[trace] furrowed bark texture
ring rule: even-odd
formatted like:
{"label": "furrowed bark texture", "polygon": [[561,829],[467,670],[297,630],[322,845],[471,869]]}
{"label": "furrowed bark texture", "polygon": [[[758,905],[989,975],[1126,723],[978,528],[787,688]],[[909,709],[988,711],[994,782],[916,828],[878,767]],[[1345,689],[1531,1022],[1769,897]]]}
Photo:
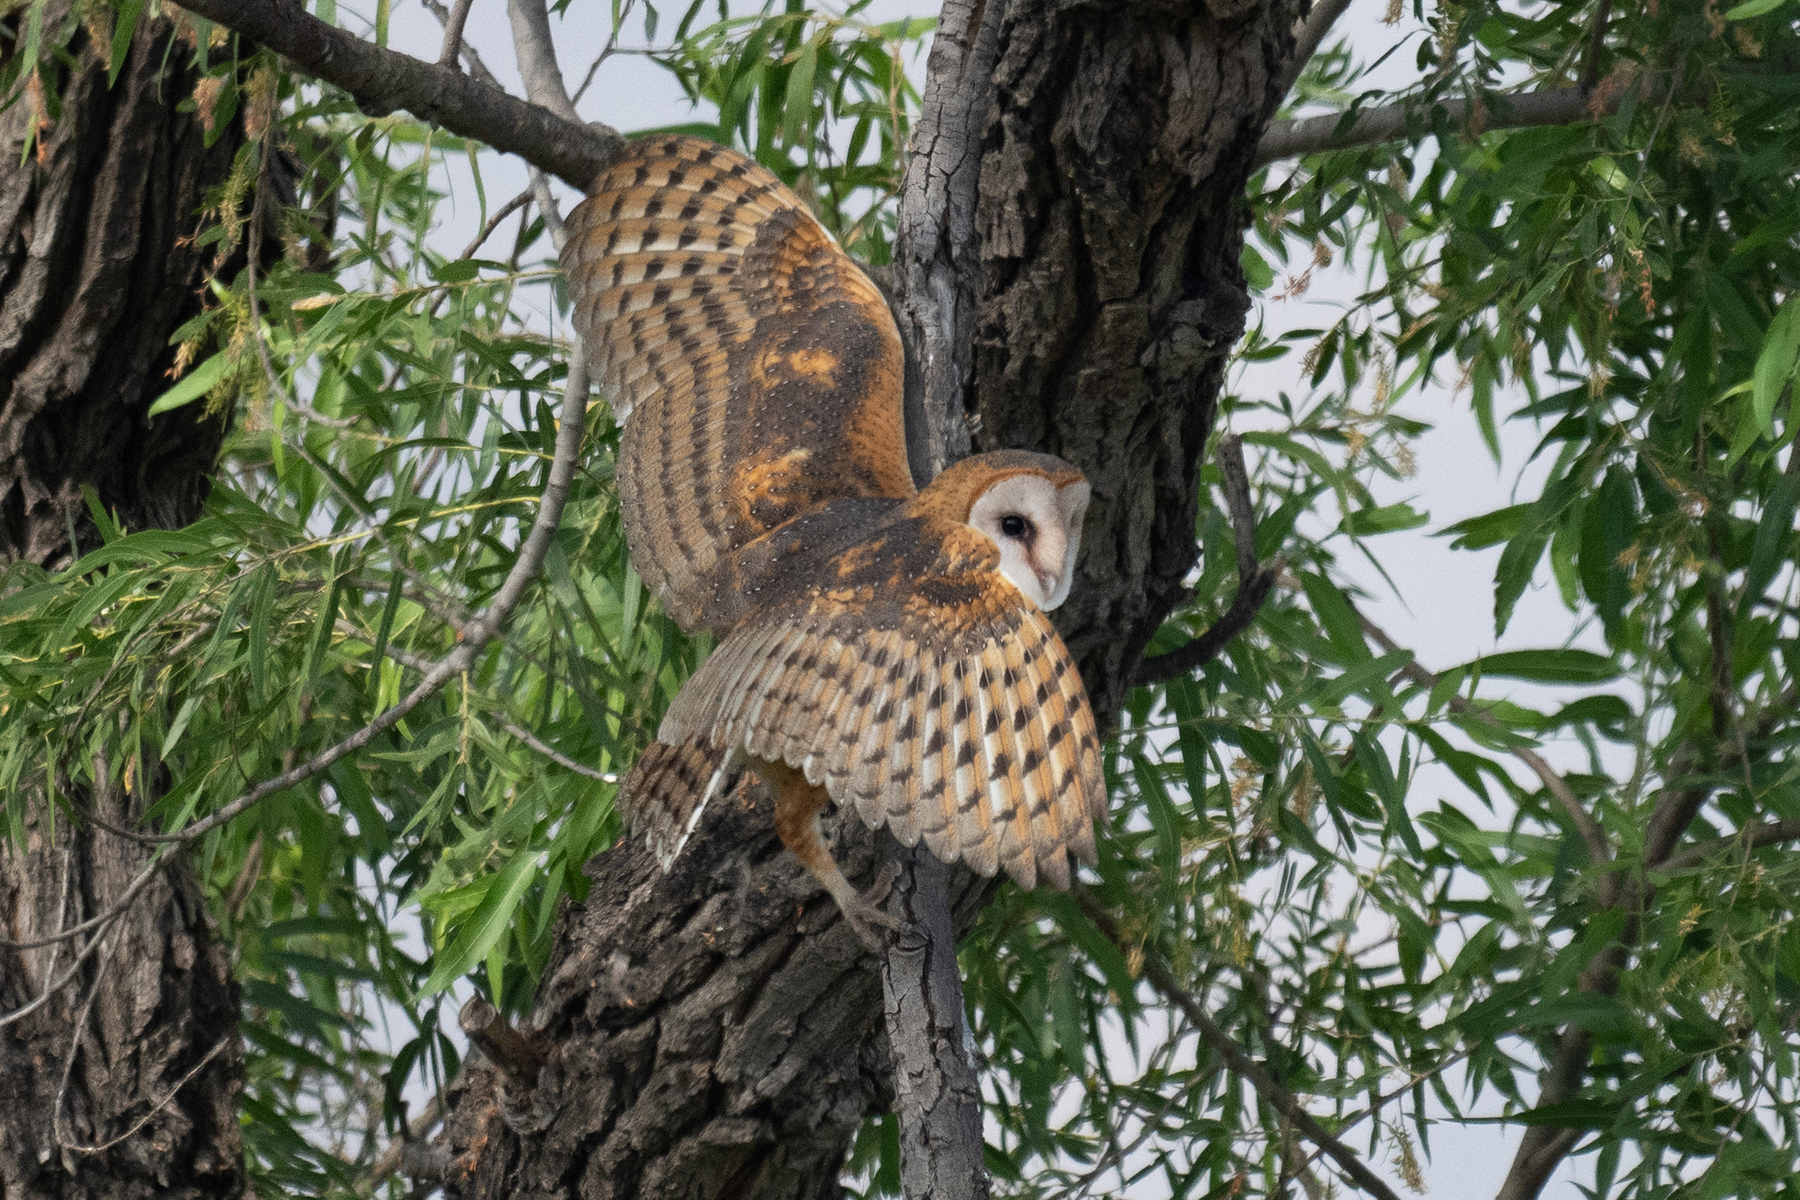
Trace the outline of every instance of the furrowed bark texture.
{"label": "furrowed bark texture", "polygon": [[[243,135],[234,126],[208,148],[198,118],[174,109],[194,88],[186,45],[169,50],[170,24],[145,21],[114,87],[106,87],[106,45],[94,51],[95,28],[77,29],[58,120],[40,131],[40,150],[21,164],[21,149],[35,110],[23,99],[0,116],[0,563],[21,559],[53,568],[100,544],[80,490],[85,485],[130,528],[178,526],[196,518],[225,426],[199,403],[152,421],[145,416],[173,361],[170,333],[201,309],[200,284],[213,250],[192,245],[206,191],[224,180]],[[0,1034],[0,1197],[237,1197],[245,1182],[236,1100],[242,1070],[236,991],[225,956],[214,946],[202,898],[184,864],[175,861],[113,925],[73,983]],[[39,806],[29,822],[23,852],[0,840],[0,938],[19,943],[45,937],[107,910],[147,860],[145,848]],[[83,940],[22,951],[0,945],[0,1014],[41,997],[46,981],[67,971]],[[146,798],[137,790],[75,798],[123,827],[135,822]],[[47,38],[67,19],[70,5],[51,3],[43,19]]]}
{"label": "furrowed bark texture", "polygon": [[[33,106],[22,100],[0,117],[0,562],[23,559],[51,567],[66,560],[72,523],[80,552],[100,544],[80,491],[88,485],[128,528],[177,527],[197,517],[225,428],[225,414],[208,417],[203,402],[151,419],[147,407],[167,388],[176,350],[169,335],[201,309],[200,288],[215,250],[192,244],[206,192],[225,180],[242,136],[235,128],[207,148],[199,119],[174,110],[194,89],[185,44],[169,51],[170,25],[158,20],[139,32],[117,84],[106,87],[106,46],[96,55],[85,29],[74,35],[81,69],[64,79],[61,120],[45,129],[33,160],[19,164]],[[44,17],[47,29],[62,19],[54,10]]]}
{"label": "furrowed bark texture", "polygon": [[1273,112],[1298,5],[1237,0],[1068,6],[1049,0],[1012,0],[1002,26],[994,108],[984,137],[979,226],[984,279],[974,335],[974,377],[967,396],[978,450],[1023,446],[1058,454],[1082,468],[1094,488],[1074,588],[1055,616],[1103,722],[1117,714],[1147,640],[1183,594],[1183,580],[1196,560],[1197,463],[1210,433],[1229,352],[1241,334],[1249,300],[1238,265],[1247,213],[1240,201],[1259,137]]}
{"label": "furrowed bark texture", "polygon": [[[702,824],[666,876],[638,840],[627,841],[588,864],[593,886],[585,904],[568,906],[528,1035],[548,1057],[535,1089],[525,1092],[485,1062],[464,1068],[454,1093],[446,1140],[451,1156],[445,1187],[450,1197],[552,1197],[824,1198],[839,1195],[837,1177],[854,1134],[867,1112],[887,1110],[893,1100],[892,1061],[882,1026],[882,984],[874,963],[826,895],[783,848],[773,830],[773,806],[761,786],[746,781],[707,808]],[[876,871],[876,838],[854,817],[828,819],[838,859],[851,879],[864,884]],[[989,894],[988,882],[963,873],[952,881],[953,916],[964,930]]]}
{"label": "furrowed bark texture", "polygon": [[944,900],[953,873],[921,846],[900,853],[901,869],[889,911],[905,915],[910,927],[892,942],[882,964],[885,1033],[894,1056],[896,1113],[899,1119],[901,1189],[904,1196],[942,1200],[987,1200],[990,1191],[984,1162],[980,1086],[964,1016],[964,999],[957,961],[954,920]]}
{"label": "furrowed bark texture", "polygon": [[[236,988],[226,956],[214,942],[204,900],[190,873],[177,867],[163,872],[118,920],[100,932],[101,945],[72,984],[25,1019],[0,1031],[0,1072],[6,1104],[0,1106],[0,1196],[85,1200],[238,1197],[246,1184],[236,1102],[243,1071]],[[0,848],[0,935],[13,942],[39,939],[99,914],[121,895],[148,860],[148,848],[92,827],[73,829],[64,814],[51,823],[40,808],[28,828],[26,854]],[[66,972],[81,941],[21,951],[0,947],[0,1011],[9,1013],[38,998],[47,980]],[[116,790],[90,800],[110,822],[129,827],[141,813],[140,800]]]}
{"label": "furrowed bark texture", "polygon": [[[992,104],[982,126],[976,270],[972,365],[959,390],[976,449],[1018,445],[1057,452],[1085,469],[1095,489],[1075,596],[1057,613],[1103,721],[1116,715],[1143,647],[1180,595],[1196,553],[1197,465],[1213,423],[1217,391],[1249,304],[1238,265],[1246,216],[1239,202],[1291,40],[1297,4],[1059,3],[1011,0],[1000,29]],[[594,860],[590,895],[565,913],[538,1008],[526,1031],[548,1058],[535,1089],[515,1089],[490,1067],[473,1062],[460,1078],[446,1132],[449,1197],[832,1197],[852,1135],[866,1115],[891,1109],[895,1096],[880,977],[824,895],[780,847],[760,788],[742,788],[714,805],[666,877],[635,839]],[[838,854],[853,882],[866,885],[877,865],[876,840],[854,819],[837,817]],[[994,885],[951,871],[953,925],[962,933]]]}

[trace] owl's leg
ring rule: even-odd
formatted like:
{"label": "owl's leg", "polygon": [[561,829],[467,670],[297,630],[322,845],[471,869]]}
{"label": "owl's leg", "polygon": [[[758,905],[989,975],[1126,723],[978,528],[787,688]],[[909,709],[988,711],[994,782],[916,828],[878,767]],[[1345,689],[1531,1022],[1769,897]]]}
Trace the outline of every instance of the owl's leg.
{"label": "owl's leg", "polygon": [[891,865],[885,866],[873,885],[866,892],[858,893],[842,873],[823,840],[817,819],[831,801],[825,789],[807,781],[803,773],[783,763],[754,760],[755,768],[775,798],[775,824],[782,842],[834,899],[848,924],[871,950],[881,950],[883,941],[872,925],[900,931],[906,924],[879,907],[891,888],[895,875]]}

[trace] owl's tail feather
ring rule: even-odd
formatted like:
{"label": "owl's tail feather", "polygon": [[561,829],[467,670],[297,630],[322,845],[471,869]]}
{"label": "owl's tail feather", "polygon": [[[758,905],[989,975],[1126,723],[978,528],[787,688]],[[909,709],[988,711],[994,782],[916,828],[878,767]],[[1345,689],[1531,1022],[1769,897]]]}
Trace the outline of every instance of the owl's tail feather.
{"label": "owl's tail feather", "polygon": [[622,816],[633,830],[645,834],[649,848],[661,867],[667,872],[697,825],[708,801],[725,790],[744,762],[741,752],[729,752],[715,746],[705,734],[696,734],[672,745],[653,741],[621,785],[616,802]]}

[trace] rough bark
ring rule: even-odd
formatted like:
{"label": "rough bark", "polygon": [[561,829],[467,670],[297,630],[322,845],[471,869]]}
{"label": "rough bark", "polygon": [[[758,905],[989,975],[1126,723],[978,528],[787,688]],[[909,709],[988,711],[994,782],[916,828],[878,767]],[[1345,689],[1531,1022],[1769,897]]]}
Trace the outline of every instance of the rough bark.
{"label": "rough bark", "polygon": [[[171,26],[158,20],[139,32],[118,83],[108,89],[104,53],[96,55],[83,28],[70,46],[82,66],[64,79],[61,118],[46,130],[32,161],[19,161],[33,107],[21,101],[0,116],[0,561],[23,559],[52,567],[69,555],[71,524],[80,549],[99,544],[80,489],[87,485],[129,528],[176,527],[196,518],[229,416],[196,404],[150,420],[147,407],[166,387],[176,351],[168,337],[201,308],[200,286],[215,250],[193,244],[207,190],[224,182],[242,135],[228,130],[208,149],[199,120],[174,108],[193,91],[186,45],[167,55]],[[44,20],[51,29],[62,18],[53,10]]]}
{"label": "rough bark", "polygon": [[[977,447],[1022,446],[1055,451],[1084,467],[1095,488],[1077,594],[1057,615],[1104,719],[1117,712],[1143,647],[1175,603],[1196,556],[1197,464],[1212,427],[1218,388],[1249,304],[1238,265],[1246,216],[1240,200],[1260,135],[1272,111],[1298,5],[1069,3],[1011,0],[1001,25],[992,105],[985,125],[976,227],[979,274],[971,372],[961,391]],[[714,805],[667,877],[630,841],[590,863],[591,893],[567,910],[530,1034],[548,1062],[528,1094],[477,1062],[460,1079],[447,1129],[449,1197],[825,1197],[839,1195],[838,1174],[856,1127],[895,1099],[879,976],[827,899],[780,848],[759,788]],[[852,817],[837,824],[839,858],[859,885],[874,875],[877,842]],[[956,929],[963,932],[992,885],[952,871],[950,883]]]}
{"label": "rough bark", "polygon": [[908,350],[905,422],[912,475],[921,488],[948,464],[969,454],[970,436],[959,398],[971,375],[971,337],[981,277],[976,223],[981,179],[980,141],[993,101],[992,77],[1003,5],[985,0],[945,0],[930,54],[920,113],[910,143],[894,246],[895,317]]}
{"label": "rough bark", "polygon": [[[839,1195],[837,1174],[864,1115],[886,1109],[893,1100],[892,1062],[882,1025],[882,986],[873,958],[774,834],[772,802],[748,777],[732,794],[708,807],[699,830],[666,876],[639,841],[626,842],[588,864],[593,886],[585,903],[568,905],[534,1016],[526,1031],[548,1060],[534,1090],[519,1089],[486,1062],[465,1068],[451,1097],[445,1189],[451,1197],[551,1197],[825,1198]],[[877,839],[852,816],[835,822],[835,852],[851,879],[865,883],[875,871]],[[987,882],[962,873],[952,886],[957,927],[965,929],[989,893]]]}
{"label": "rough bark", "polygon": [[1084,469],[1094,489],[1074,591],[1055,616],[1102,718],[1117,713],[1147,640],[1184,594],[1183,581],[1196,560],[1197,464],[1209,434],[1229,352],[1241,334],[1249,300],[1238,263],[1248,214],[1241,200],[1258,139],[1273,112],[1298,6],[1241,0],[1066,6],[1046,0],[1012,0],[1002,26],[995,103],[984,142],[979,224],[984,276],[968,405],[977,426],[976,448],[1027,447],[1059,454]]}
{"label": "rough bark", "polygon": [[[99,930],[101,945],[75,980],[44,1006],[0,1033],[0,1074],[7,1103],[0,1107],[0,1196],[75,1200],[128,1200],[139,1197],[237,1197],[245,1182],[236,1100],[243,1070],[236,989],[226,956],[214,942],[203,898],[186,869],[164,871],[117,921]],[[106,911],[148,861],[149,848],[92,827],[73,827],[63,813],[52,819],[40,807],[29,824],[24,855],[0,849],[0,911],[5,939],[21,943],[45,937]],[[47,981],[66,972],[81,941],[23,950],[0,947],[0,1012],[11,1012],[40,997]],[[141,815],[140,799],[115,790],[92,801],[109,822],[128,827]]]}
{"label": "rough bark", "polygon": [[945,899],[953,874],[921,845],[900,854],[902,864],[891,909],[907,918],[909,927],[891,943],[882,965],[885,1034],[892,1050],[895,1075],[894,1111],[899,1118],[900,1170],[902,1195],[940,1200],[988,1200],[989,1183],[984,1162],[980,1085],[964,1014],[965,1003],[956,955],[956,929]]}
{"label": "rough bark", "polygon": [[[61,83],[61,114],[40,136],[41,151],[20,162],[33,107],[22,101],[0,115],[0,562],[23,560],[53,568],[99,543],[81,491],[86,486],[130,528],[177,526],[197,517],[227,419],[198,404],[152,420],[145,415],[174,361],[170,333],[200,310],[199,286],[213,249],[192,245],[206,192],[224,180],[243,135],[233,127],[208,148],[198,118],[174,109],[194,88],[185,45],[169,52],[170,25],[147,21],[138,31],[116,86],[107,87],[105,29],[77,27]],[[177,860],[112,924],[74,982],[26,1017],[0,1030],[0,1197],[236,1197],[245,1189],[236,1100],[242,1069],[236,989],[190,872]],[[0,843],[0,939],[29,943],[106,911],[148,859],[146,848],[39,806],[28,823],[23,847]],[[25,949],[0,943],[0,1014],[42,996],[46,981],[67,971],[82,941]],[[122,827],[135,822],[146,800],[141,782],[130,795],[119,789],[75,798]],[[53,2],[44,16],[46,35],[62,27],[71,7]]]}

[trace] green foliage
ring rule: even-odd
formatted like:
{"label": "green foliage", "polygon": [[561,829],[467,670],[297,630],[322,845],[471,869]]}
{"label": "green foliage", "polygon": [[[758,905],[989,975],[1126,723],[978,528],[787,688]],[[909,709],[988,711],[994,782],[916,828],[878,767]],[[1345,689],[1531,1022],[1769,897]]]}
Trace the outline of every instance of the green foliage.
{"label": "green foliage", "polygon": [[[842,246],[877,266],[890,260],[895,198],[900,184],[900,149],[905,146],[919,93],[906,72],[906,49],[932,31],[935,21],[914,18],[872,25],[859,17],[872,0],[857,0],[840,13],[813,11],[798,0],[787,0],[779,12],[770,0],[757,15],[733,17],[722,3],[717,23],[695,27],[707,0],[693,0],[679,22],[672,44],[654,56],[674,74],[693,103],[717,110],[717,121],[672,127],[743,147],[809,201]],[[646,10],[646,35],[654,35],[654,9]]]}
{"label": "green foliage", "polygon": [[[1415,144],[1338,151],[1258,176],[1243,269],[1256,290],[1294,293],[1328,260],[1366,270],[1370,289],[1330,328],[1244,340],[1245,361],[1298,360],[1293,395],[1225,397],[1224,418],[1254,451],[1259,557],[1286,556],[1289,573],[1250,631],[1194,677],[1135,692],[1108,760],[1115,807],[1093,891],[1128,935],[1120,950],[1064,895],[1003,889],[963,954],[973,1026],[989,1066],[990,1164],[1003,1194],[1287,1194],[1326,1175],[1278,1113],[1227,1071],[1143,974],[1154,955],[1315,1115],[1404,1179],[1431,1148],[1433,1123],[1481,1110],[1575,1130],[1598,1196],[1792,1196],[1800,1003],[1799,861],[1706,840],[1800,814],[1796,775],[1796,373],[1800,352],[1795,28],[1782,4],[1662,1],[1612,18],[1600,61],[1589,63],[1593,4],[1444,6],[1416,43]],[[234,407],[235,427],[205,518],[185,531],[125,533],[96,505],[103,541],[55,576],[16,566],[0,588],[0,780],[7,837],[22,840],[27,806],[49,801],[74,820],[103,774],[174,832],[347,737],[405,696],[500,586],[543,487],[564,360],[540,316],[560,304],[542,220],[529,209],[498,258],[446,259],[430,247],[444,156],[471,149],[406,117],[377,118],[204,30],[191,43],[217,83],[183,102],[216,122],[264,114],[202,236],[224,257],[247,237],[271,142],[305,163],[304,195],[338,194],[339,211],[283,210],[283,259],[257,280],[216,278],[208,313],[179,334],[188,368],[159,403]],[[194,856],[244,989],[250,1076],[244,1111],[258,1194],[362,1194],[411,1088],[436,1089],[458,1065],[443,1025],[443,989],[465,980],[512,1012],[529,1004],[561,896],[582,896],[581,864],[616,837],[611,786],[545,755],[520,732],[593,773],[624,769],[704,651],[661,616],[628,566],[611,484],[618,432],[596,404],[573,497],[539,582],[469,671],[357,752],[205,835]],[[738,142],[800,189],[854,254],[885,262],[913,88],[902,69],[926,22],[880,25],[791,5],[704,23],[696,3],[662,43],[649,5],[643,30],[715,136]],[[1345,563],[1381,565],[1390,535],[1431,522],[1417,506],[1383,502],[1379,481],[1404,479],[1424,424],[1394,406],[1433,381],[1450,385],[1497,456],[1502,421],[1534,422],[1549,475],[1507,507],[1440,529],[1457,551],[1498,553],[1489,609],[1504,630],[1527,586],[1546,578],[1600,651],[1555,644],[1427,669],[1362,622]],[[1434,100],[1469,94],[1501,125],[1500,81],[1566,86],[1587,74],[1617,111],[1582,125],[1466,132]],[[1152,650],[1177,647],[1223,613],[1237,582],[1222,480],[1210,465],[1194,603],[1169,621]],[[897,1137],[887,1118],[865,1127],[851,1169],[867,1195],[895,1192]],[[1569,1029],[1589,1038],[1580,1089],[1540,1108],[1537,1072]],[[1339,48],[1314,61],[1295,99],[1337,105],[1357,96],[1360,68]],[[31,8],[30,48],[0,71],[6,87],[73,30],[40,29]],[[1680,796],[1697,811],[1672,859],[1651,825]],[[1552,742],[1561,797],[1521,759]],[[1610,859],[1597,863],[1569,805],[1591,815]],[[1609,951],[1626,965],[1605,987],[1590,969]],[[114,47],[145,9],[115,8]]]}
{"label": "green foliage", "polygon": [[[1252,287],[1295,296],[1327,262],[1366,272],[1368,288],[1332,327],[1246,340],[1245,360],[1299,359],[1294,395],[1227,397],[1224,416],[1258,453],[1259,555],[1286,554],[1296,586],[1276,591],[1254,628],[1195,678],[1137,693],[1118,743],[1114,825],[1095,890],[1135,943],[1123,964],[1066,902],[1010,892],[984,916],[979,950],[964,954],[1012,1191],[1025,1196],[1146,1187],[1178,1196],[1284,1192],[1326,1173],[1276,1113],[1229,1073],[1142,977],[1140,954],[1161,957],[1230,1031],[1346,1140],[1413,1181],[1434,1123],[1482,1110],[1576,1131],[1577,1172],[1607,1197],[1792,1195],[1800,952],[1794,855],[1706,840],[1800,813],[1791,754],[1797,731],[1795,321],[1800,140],[1790,73],[1800,42],[1774,7],[1665,4],[1613,15],[1595,92],[1628,96],[1609,120],[1471,135],[1446,123],[1434,100],[1474,93],[1496,124],[1506,109],[1494,83],[1568,86],[1586,69],[1593,5],[1445,5],[1417,49],[1420,82],[1404,96],[1362,93],[1364,106],[1408,100],[1425,144],[1351,149],[1268,169],[1252,188],[1256,238],[1243,257]],[[1423,425],[1394,406],[1433,380],[1469,400],[1441,420],[1472,420],[1499,459],[1501,421],[1534,422],[1549,476],[1513,505],[1443,529],[1460,551],[1500,550],[1491,591],[1495,629],[1504,632],[1526,587],[1548,575],[1578,628],[1592,627],[1605,653],[1551,645],[1427,671],[1361,621],[1345,569],[1382,568],[1381,534],[1425,523],[1424,513],[1378,501],[1374,481],[1405,479]],[[1153,649],[1175,646],[1223,612],[1237,579],[1227,516],[1203,512],[1197,606],[1172,621]],[[1593,816],[1610,860],[1596,863],[1565,805],[1511,754],[1557,741],[1570,800]],[[1539,1108],[1539,1071],[1569,1030],[1587,1037],[1579,1089]],[[1342,52],[1317,59],[1295,96],[1340,105],[1357,89],[1356,67]],[[1675,858],[1653,830],[1685,798],[1698,810]],[[1594,972],[1606,951],[1627,951],[1625,970],[1602,985]]]}

